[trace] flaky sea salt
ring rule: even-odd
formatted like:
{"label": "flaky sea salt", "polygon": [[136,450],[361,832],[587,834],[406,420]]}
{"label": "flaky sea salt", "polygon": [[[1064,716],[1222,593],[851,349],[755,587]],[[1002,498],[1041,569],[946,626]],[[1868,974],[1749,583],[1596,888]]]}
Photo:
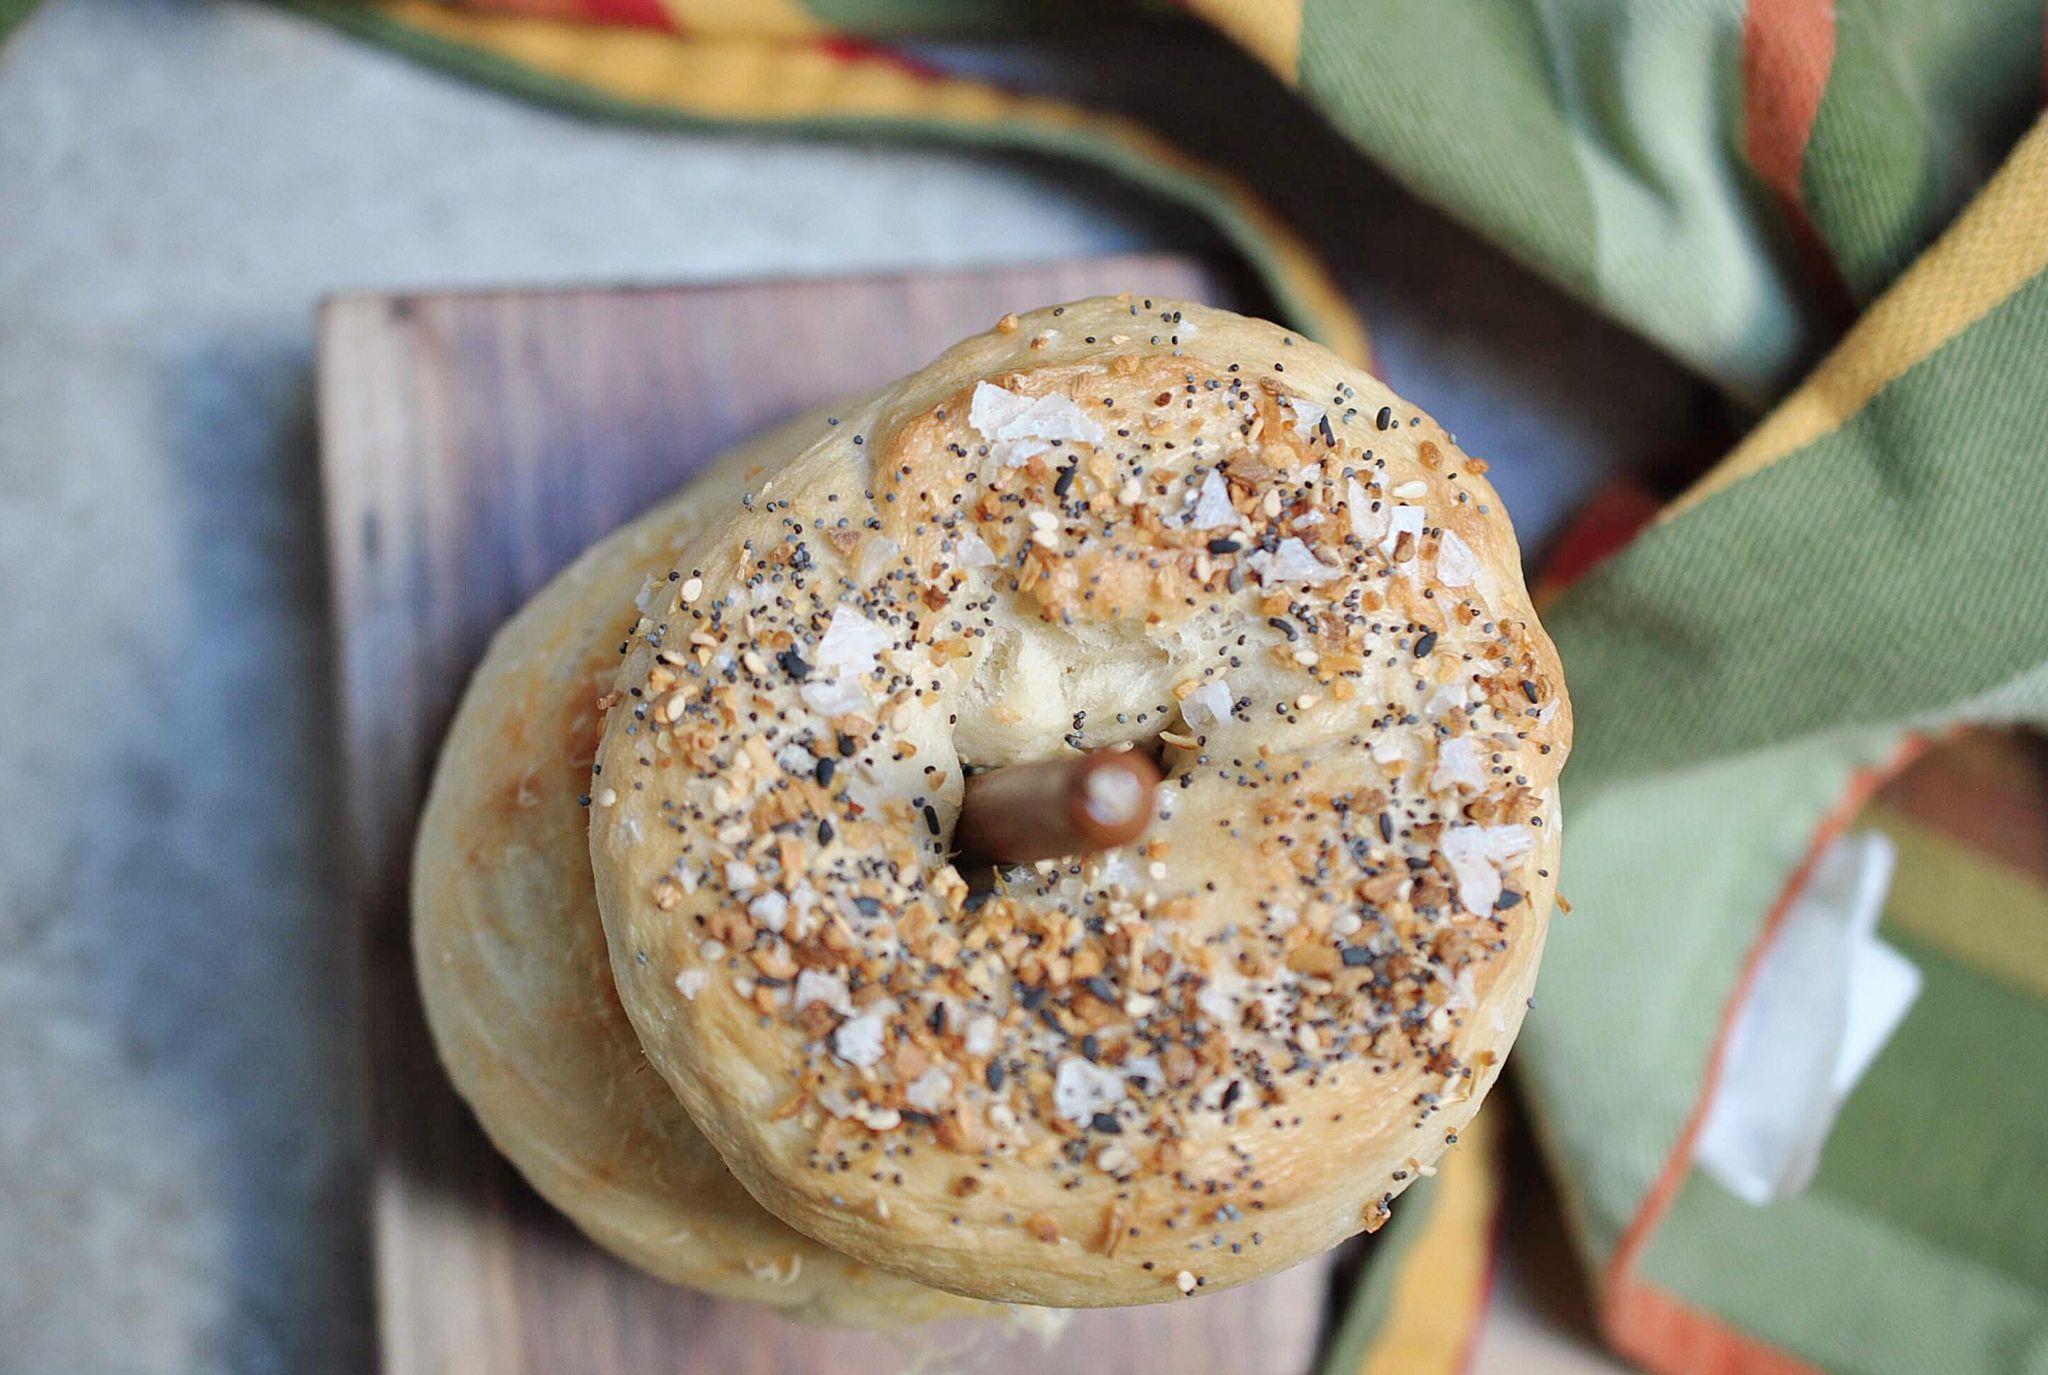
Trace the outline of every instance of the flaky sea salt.
{"label": "flaky sea salt", "polygon": [[1473,914],[1484,915],[1492,911],[1503,890],[1499,867],[1532,851],[1536,840],[1532,829],[1521,825],[1460,825],[1447,828],[1439,844],[1455,878],[1460,903]]}
{"label": "flaky sea salt", "polygon": [[794,991],[793,1006],[797,1012],[812,1003],[821,1003],[833,1011],[848,1015],[851,1011],[850,994],[845,978],[840,974],[805,968],[799,971]]}
{"label": "flaky sea salt", "polygon": [[1188,527],[1196,529],[1218,529],[1232,527],[1238,523],[1239,516],[1230,499],[1227,483],[1218,470],[1212,468],[1208,471],[1198,492],[1195,505],[1187,520]]}
{"label": "flaky sea salt", "polygon": [[885,536],[875,535],[864,541],[859,550],[855,566],[855,579],[864,586],[873,586],[901,556],[901,547],[898,542]]}
{"label": "flaky sea salt", "polygon": [[956,560],[960,567],[970,569],[993,567],[997,562],[994,552],[978,534],[970,531],[958,537]]}
{"label": "flaky sea salt", "polygon": [[643,616],[654,618],[667,614],[673,606],[673,585],[664,577],[649,577],[636,597],[636,606]]}
{"label": "flaky sea salt", "polygon": [[1029,405],[1030,399],[984,380],[977,383],[970,402],[969,425],[991,442],[1001,437],[1003,429],[1022,415]]}
{"label": "flaky sea salt", "polygon": [[1445,586],[1464,587],[1473,583],[1478,577],[1480,565],[1477,556],[1465,542],[1453,532],[1446,530],[1442,536],[1437,558],[1437,577]]}
{"label": "flaky sea salt", "polygon": [[1453,710],[1467,705],[1469,700],[1468,684],[1462,681],[1437,685],[1423,703],[1422,714],[1426,719],[1437,720]]}
{"label": "flaky sea salt", "polygon": [[1439,747],[1436,767],[1429,781],[1430,791],[1442,793],[1458,785],[1477,790],[1485,789],[1486,775],[1480,744],[1469,736],[1458,736],[1443,741]]}
{"label": "flaky sea salt", "polygon": [[1401,535],[1405,533],[1419,541],[1426,522],[1424,510],[1416,506],[1403,504],[1394,506],[1389,514],[1388,527],[1380,542],[1382,552],[1391,556],[1395,550]]}
{"label": "flaky sea salt", "polygon": [[1078,1056],[1072,1056],[1061,1061],[1057,1067],[1054,1088],[1054,1107],[1063,1118],[1078,1125],[1088,1123],[1096,1113],[1114,1108],[1125,1096],[1125,1079],[1123,1074],[1112,1068],[1103,1067]]}
{"label": "flaky sea salt", "polygon": [[1389,523],[1385,509],[1374,509],[1373,502],[1361,484],[1354,478],[1349,478],[1346,487],[1346,504],[1352,533],[1363,543],[1369,545],[1378,544],[1386,535]]}
{"label": "flaky sea salt", "polygon": [[805,683],[800,690],[800,696],[807,708],[825,717],[832,718],[864,711],[872,705],[869,695],[858,681],[843,679],[814,679]]}
{"label": "flaky sea salt", "polygon": [[1248,561],[1262,582],[1321,584],[1342,578],[1345,570],[1319,560],[1302,540],[1290,537],[1281,541],[1273,553],[1267,554],[1263,551],[1253,554]]}
{"label": "flaky sea salt", "polygon": [[753,899],[748,905],[749,914],[758,924],[773,932],[780,934],[786,925],[789,906],[788,898],[779,891],[771,890]]}
{"label": "flaky sea salt", "polygon": [[878,667],[878,654],[894,644],[891,634],[851,607],[836,607],[816,650],[816,667],[829,672],[844,671],[859,675],[872,674]]}
{"label": "flaky sea salt", "polygon": [[1283,401],[1295,415],[1297,432],[1305,438],[1314,432],[1327,414],[1327,408],[1320,404],[1303,398],[1285,397]]}
{"label": "flaky sea salt", "polygon": [[857,1067],[871,1067],[882,1058],[885,1042],[886,1016],[878,1005],[841,1023],[832,1036],[833,1052],[842,1060]]}
{"label": "flaky sea salt", "polygon": [[944,1068],[933,1066],[909,1085],[905,1092],[905,1099],[912,1108],[928,1113],[936,1113],[945,1107],[950,1099],[952,1091],[951,1077]]}
{"label": "flaky sea salt", "polygon": [[1192,731],[1205,732],[1229,717],[1234,699],[1226,679],[1211,679],[1190,693],[1181,703],[1183,720]]}
{"label": "flaky sea salt", "polygon": [[989,442],[992,454],[1002,463],[1013,466],[1050,449],[1055,442],[1101,443],[1107,433],[1067,395],[1056,392],[1031,399],[985,381],[977,383],[970,405],[969,424]]}

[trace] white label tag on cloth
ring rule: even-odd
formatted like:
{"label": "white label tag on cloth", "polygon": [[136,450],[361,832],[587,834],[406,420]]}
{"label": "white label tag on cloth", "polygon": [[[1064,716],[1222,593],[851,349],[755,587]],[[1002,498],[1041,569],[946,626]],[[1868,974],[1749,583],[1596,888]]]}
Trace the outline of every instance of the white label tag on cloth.
{"label": "white label tag on cloth", "polygon": [[1881,833],[1865,832],[1840,837],[1823,852],[1759,966],[1750,996],[1735,1018],[1716,1093],[1699,1138],[1695,1159],[1708,1175],[1744,1201],[1759,1206],[1797,1195],[1810,1185],[1838,1111],[1917,999],[1923,981],[1917,968],[1875,934],[1897,859],[1893,843]]}

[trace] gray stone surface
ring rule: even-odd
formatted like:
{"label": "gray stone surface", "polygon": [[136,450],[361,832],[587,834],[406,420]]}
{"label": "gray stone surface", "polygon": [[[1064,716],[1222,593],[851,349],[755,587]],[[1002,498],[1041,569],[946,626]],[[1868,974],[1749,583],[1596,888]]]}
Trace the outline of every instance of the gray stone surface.
{"label": "gray stone surface", "polygon": [[[53,0],[0,53],[0,647],[0,1372],[339,1372],[369,1365],[357,1167],[361,1158],[337,891],[330,687],[309,396],[313,307],[325,292],[367,287],[707,278],[1050,257],[1162,244],[1214,245],[1204,228],[1070,169],[922,151],[630,131],[578,122],[458,85],[289,17],[235,0]],[[1683,421],[1694,390],[1661,362],[1542,289],[1377,179],[1259,80],[1248,95],[1294,132],[1201,112],[1201,92],[1243,70],[1214,44],[1174,39],[1186,52],[1156,109],[1197,142],[1263,139],[1285,202],[1315,225],[1374,314],[1388,376],[1487,453],[1526,530],[1541,530],[1573,495]],[[1077,46],[1046,57],[1036,75],[1081,92],[1128,75]],[[956,52],[956,57],[1015,72],[1014,58]]]}

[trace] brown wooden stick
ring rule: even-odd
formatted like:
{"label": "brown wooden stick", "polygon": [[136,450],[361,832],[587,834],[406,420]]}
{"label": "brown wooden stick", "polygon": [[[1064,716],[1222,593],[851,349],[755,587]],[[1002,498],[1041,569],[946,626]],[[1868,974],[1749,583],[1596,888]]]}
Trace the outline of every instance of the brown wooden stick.
{"label": "brown wooden stick", "polygon": [[969,777],[955,839],[961,853],[985,856],[1005,864],[1074,856],[1128,844],[1143,833],[1152,818],[1159,771],[1149,758],[1136,752],[1104,751],[1081,756],[1005,767]]}

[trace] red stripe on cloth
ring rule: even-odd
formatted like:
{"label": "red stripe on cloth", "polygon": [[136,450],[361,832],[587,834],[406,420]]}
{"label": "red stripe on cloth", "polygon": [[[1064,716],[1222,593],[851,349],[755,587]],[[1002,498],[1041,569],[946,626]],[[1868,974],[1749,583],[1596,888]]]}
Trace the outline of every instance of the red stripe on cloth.
{"label": "red stripe on cloth", "polygon": [[1622,477],[1602,488],[1573,520],[1545,562],[1540,575],[1540,585],[1546,596],[1561,592],[1631,543],[1638,533],[1652,523],[1665,502],[1633,478]]}
{"label": "red stripe on cloth", "polygon": [[[1930,744],[1928,738],[1908,735],[1885,761],[1856,772],[1836,804],[1817,825],[1802,859],[1780,891],[1745,959],[1723,1013],[1694,1107],[1674,1147],[1622,1237],[1602,1276],[1603,1323],[1618,1348],[1626,1335],[1641,1341],[1649,1330],[1632,1327],[1627,1302],[1655,1292],[1634,1276],[1637,1264],[1691,1171],[1697,1138],[1718,1088],[1732,1026],[1749,996],[1763,958],[1773,944],[1797,896],[1803,891],[1826,848],[1839,838],[1878,792],[1920,757]],[[1807,1366],[1746,1363],[1682,1363],[1676,1350],[1659,1353],[1654,1348],[1627,1353],[1658,1371],[1722,1375],[1775,1375],[1781,1371],[1805,1371]],[[1766,1347],[1755,1347],[1781,1360],[1788,1359]]]}
{"label": "red stripe on cloth", "polygon": [[925,79],[943,78],[946,74],[941,69],[896,50],[872,41],[839,35],[813,39],[815,49],[837,60],[845,62],[878,62],[910,75]]}
{"label": "red stripe on cloth", "polygon": [[1803,166],[1812,130],[1831,73],[1836,43],[1836,18],[1833,0],[1750,0],[1744,26],[1743,74],[1745,90],[1746,155],[1765,182],[1778,194],[1800,248],[1838,325],[1845,326],[1854,315],[1849,296],[1824,241],[1806,211],[1802,184]]}
{"label": "red stripe on cloth", "polygon": [[[2028,733],[1973,732],[1955,745],[1934,751],[1886,788],[1880,802],[1931,831],[2044,884],[2048,884],[2048,829],[2041,822],[2048,809],[2048,752],[2039,738]],[[2024,765],[1993,771],[1971,750],[1997,752]]]}
{"label": "red stripe on cloth", "polygon": [[672,20],[658,0],[583,0],[584,7],[592,17],[604,22],[668,29],[674,27]]}
{"label": "red stripe on cloth", "polygon": [[1622,1292],[1611,1294],[1602,1327],[1617,1352],[1659,1375],[1821,1375],[1819,1369],[1764,1343],[1646,1283],[1631,1281]]}
{"label": "red stripe on cloth", "polygon": [[611,24],[669,30],[675,27],[659,0],[460,0],[462,8],[514,14],[535,18]]}
{"label": "red stripe on cloth", "polygon": [[1747,152],[1752,163],[1768,183],[1791,204],[1803,204],[1800,181],[1807,144],[1831,70],[1835,47],[1835,18],[1832,0],[1751,0],[1745,20],[1743,68],[1745,85]]}

